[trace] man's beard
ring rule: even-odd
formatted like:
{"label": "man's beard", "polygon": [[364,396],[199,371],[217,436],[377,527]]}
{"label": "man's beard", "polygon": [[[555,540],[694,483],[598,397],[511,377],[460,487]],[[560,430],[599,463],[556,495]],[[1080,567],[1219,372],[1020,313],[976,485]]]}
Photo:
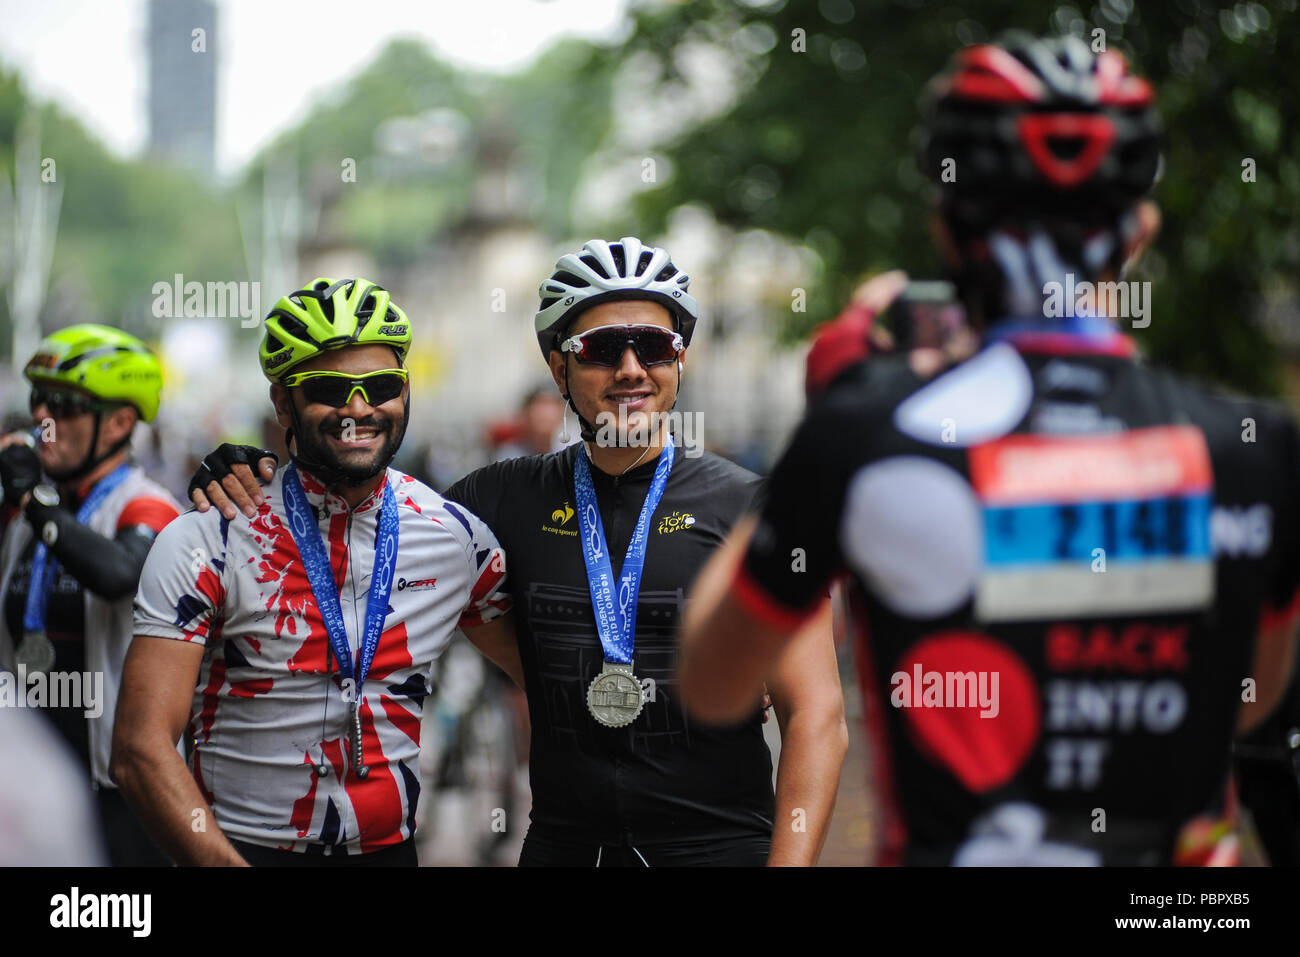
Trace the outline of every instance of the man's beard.
{"label": "man's beard", "polygon": [[323,435],[333,430],[347,431],[343,424],[346,417],[323,421],[313,430],[295,430],[294,437],[297,447],[297,459],[328,486],[336,485],[355,486],[363,484],[385,470],[398,451],[406,429],[406,416],[400,422],[386,415],[372,415],[360,420],[352,420],[351,429],[374,429],[383,435],[383,443],[363,463],[345,461],[329,444]]}

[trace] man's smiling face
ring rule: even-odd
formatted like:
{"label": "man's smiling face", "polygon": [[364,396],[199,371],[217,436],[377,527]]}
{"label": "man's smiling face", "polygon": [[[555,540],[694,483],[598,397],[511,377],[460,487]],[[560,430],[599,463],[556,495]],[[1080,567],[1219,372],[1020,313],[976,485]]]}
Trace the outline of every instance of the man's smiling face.
{"label": "man's smiling face", "polygon": [[[272,397],[280,424],[288,429],[293,423],[287,402],[295,404],[304,434],[295,436],[300,455],[342,473],[351,482],[364,482],[382,470],[395,454],[404,436],[406,388],[400,395],[373,407],[355,390],[344,406],[334,407],[307,401],[301,387],[286,388],[277,384],[272,386]],[[327,351],[294,368],[293,372],[332,371],[358,375],[398,367],[394,350],[384,345],[362,345]]]}
{"label": "man's smiling face", "polygon": [[[673,361],[644,366],[629,345],[615,367],[579,362],[554,350],[551,354],[552,371],[562,389],[567,375],[567,386],[576,407],[586,421],[599,428],[606,419],[599,418],[604,413],[616,423],[626,420],[629,430],[649,430],[652,413],[668,413],[676,403],[679,378],[677,361],[686,361],[684,351]],[[668,309],[658,303],[646,300],[623,300],[599,304],[582,313],[568,331],[566,337],[577,336],[599,327],[621,325],[656,325],[673,332],[674,324]],[[620,429],[620,439],[626,438]]]}

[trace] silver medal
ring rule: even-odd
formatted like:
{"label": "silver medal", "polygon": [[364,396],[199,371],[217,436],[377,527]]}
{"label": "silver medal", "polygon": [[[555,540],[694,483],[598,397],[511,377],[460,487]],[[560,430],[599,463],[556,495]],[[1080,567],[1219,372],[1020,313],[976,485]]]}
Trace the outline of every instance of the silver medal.
{"label": "silver medal", "polygon": [[55,647],[44,631],[26,632],[15,653],[15,663],[26,667],[28,673],[45,673],[51,669],[55,660]]}
{"label": "silver medal", "polygon": [[589,687],[587,701],[589,710],[597,722],[608,727],[623,727],[633,722],[641,712],[644,702],[641,685],[635,676],[631,665],[605,661],[601,673],[594,678]]}

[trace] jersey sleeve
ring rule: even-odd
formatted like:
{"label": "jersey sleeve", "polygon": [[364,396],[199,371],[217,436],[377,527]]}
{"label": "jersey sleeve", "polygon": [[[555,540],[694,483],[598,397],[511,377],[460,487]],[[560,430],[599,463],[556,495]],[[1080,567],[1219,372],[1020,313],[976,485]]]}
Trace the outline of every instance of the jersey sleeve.
{"label": "jersey sleeve", "polygon": [[224,581],[227,521],[214,509],[207,513],[189,512],[166,525],[155,540],[144,565],[134,605],[134,634],[205,643],[219,628],[226,597]]}
{"label": "jersey sleeve", "polygon": [[180,514],[175,504],[159,497],[146,495],[138,497],[128,502],[119,514],[116,526],[117,531],[137,526],[144,526],[158,533]]}
{"label": "jersey sleeve", "polygon": [[445,499],[462,505],[490,527],[494,524],[497,516],[497,506],[500,499],[500,480],[501,464],[487,466],[471,472],[456,482],[442,494]]}
{"label": "jersey sleeve", "polygon": [[459,618],[458,627],[469,628],[484,624],[507,613],[511,607],[507,575],[506,555],[495,534],[479,516],[462,505],[447,500],[444,506],[468,533],[469,541],[466,551],[468,557],[471,587],[467,602]]}
{"label": "jersey sleeve", "polygon": [[499,520],[503,470],[511,463],[497,463],[473,471],[452,485],[442,496],[463,516],[471,538],[470,554],[471,594],[458,624],[462,628],[484,624],[508,612],[511,606],[505,552],[491,527]]}
{"label": "jersey sleeve", "polygon": [[794,627],[811,612],[843,564],[837,536],[844,496],[842,456],[845,452],[843,424],[835,414],[816,410],[805,419],[758,496],[757,524],[747,551],[733,582],[733,595],[752,616],[782,627]]}

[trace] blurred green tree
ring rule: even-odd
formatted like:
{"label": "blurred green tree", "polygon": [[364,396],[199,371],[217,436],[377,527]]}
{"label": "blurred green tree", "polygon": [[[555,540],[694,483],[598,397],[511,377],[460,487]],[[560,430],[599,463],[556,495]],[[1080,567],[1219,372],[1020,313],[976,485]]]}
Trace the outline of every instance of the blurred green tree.
{"label": "blurred green tree", "polygon": [[[174,274],[217,279],[244,278],[243,258],[233,210],[223,196],[189,173],[147,160],[131,161],[114,156],[76,120],[51,103],[37,103],[27,95],[16,75],[0,69],[0,175],[13,180],[18,126],[28,121],[39,137],[41,157],[54,159],[53,173],[64,189],[50,279],[50,299],[63,303],[47,322],[102,321],[150,339],[158,331],[161,321],[152,315],[153,283],[170,280]],[[6,297],[0,296],[0,348],[7,352],[10,345]]]}
{"label": "blurred green tree", "polygon": [[[1153,322],[1138,335],[1149,354],[1176,367],[1252,391],[1276,391],[1282,386],[1276,339],[1300,340],[1296,277],[1300,259],[1300,171],[1300,22],[1294,0],[1217,5],[1206,0],[1181,0],[1138,7],[1130,0],[1103,0],[1085,11],[1070,5],[1040,7],[1009,0],[987,0],[976,7],[918,0],[742,0],[704,0],[689,4],[642,4],[621,54],[648,53],[659,61],[665,87],[683,81],[682,54],[690,45],[713,45],[753,65],[752,78],[729,108],[664,143],[675,175],[637,198],[637,218],[649,233],[663,226],[671,210],[687,202],[705,205],[723,224],[776,231],[814,250],[822,267],[804,315],[783,308],[785,333],[798,339],[837,310],[863,274],[899,265],[920,276],[938,271],[927,233],[927,186],[916,169],[915,134],[924,85],[958,48],[1016,27],[1040,34],[1074,32],[1091,40],[1096,28],[1155,84],[1167,132],[1164,172],[1154,194],[1164,213],[1163,233],[1134,278],[1153,280]],[[1243,181],[1243,160],[1254,160],[1254,182]],[[1280,317],[1272,336],[1262,316]]]}

